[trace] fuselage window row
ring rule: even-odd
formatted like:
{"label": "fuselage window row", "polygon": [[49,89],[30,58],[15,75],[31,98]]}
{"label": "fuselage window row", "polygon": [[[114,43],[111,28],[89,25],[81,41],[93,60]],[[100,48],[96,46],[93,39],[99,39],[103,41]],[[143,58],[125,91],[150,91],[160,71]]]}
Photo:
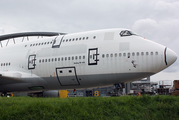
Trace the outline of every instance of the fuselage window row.
{"label": "fuselage window row", "polygon": [[[57,58],[53,58],[49,59],[51,58],[47,59],[39,59],[39,63],[50,62],[56,61],[55,62],[58,60],[59,62],[61,60],[62,61],[66,60],[64,61],[71,60],[75,60],[73,59],[77,60],[80,59],[78,60],[83,59],[85,59],[85,56],[74,56],[76,57],[73,56],[71,57],[65,57]],[[67,58],[68,58],[68,59],[67,60]]]}
{"label": "fuselage window row", "polygon": [[[68,42],[73,41],[77,40],[75,41],[80,40],[86,40],[84,39],[88,40],[90,38],[88,37],[81,37],[79,38],[78,38],[74,39],[76,38],[71,39],[67,39],[65,40],[64,38],[63,42],[65,42],[65,41],[67,42],[70,41]],[[35,46],[46,45],[54,43],[53,42],[52,40],[51,42],[37,43],[30,44],[30,47]],[[93,36],[93,39],[96,39],[96,36]],[[27,45],[23,46],[26,47],[27,47]]]}
{"label": "fuselage window row", "polygon": [[[30,47],[34,46],[47,45],[54,43],[52,41],[50,42],[38,43],[36,43],[30,44]],[[27,45],[24,46],[27,47]]]}
{"label": "fuselage window row", "polygon": [[[82,40],[88,40],[90,38],[88,37],[82,37],[78,38],[75,38],[71,39],[73,38],[69,39],[65,39],[67,40],[63,39],[63,42],[69,42],[73,41],[77,40],[75,41]],[[96,36],[93,36],[93,39],[96,39]]]}
{"label": "fuselage window row", "polygon": [[10,66],[11,65],[10,62],[8,63],[1,63],[1,66]]}
{"label": "fuselage window row", "polygon": [[[132,54],[130,53],[119,53],[119,57],[125,56],[123,57],[127,56],[129,59],[131,55],[133,56],[137,55],[135,56],[139,56],[142,55],[140,56],[149,55],[149,52],[143,53],[145,52],[140,52],[142,53],[138,52],[134,53],[136,52],[132,52]],[[109,57],[109,56],[111,57],[115,56],[113,57],[117,57],[117,53],[113,54],[112,53],[110,54],[106,54],[106,57]],[[150,55],[154,55],[154,52],[150,52]],[[102,58],[104,58],[105,56],[105,54],[102,54]],[[158,55],[158,52],[155,52],[155,55]],[[90,57],[92,57],[91,55]]]}

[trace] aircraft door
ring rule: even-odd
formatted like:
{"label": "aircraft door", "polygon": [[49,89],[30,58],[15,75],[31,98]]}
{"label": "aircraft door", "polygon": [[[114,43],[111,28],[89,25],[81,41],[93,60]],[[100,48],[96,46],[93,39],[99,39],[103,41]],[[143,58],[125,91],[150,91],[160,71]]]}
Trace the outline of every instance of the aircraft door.
{"label": "aircraft door", "polygon": [[61,44],[62,40],[64,36],[61,35],[61,36],[56,37],[54,40],[53,45],[52,43],[52,48],[59,48]]}
{"label": "aircraft door", "polygon": [[36,55],[29,55],[28,62],[28,69],[35,69],[36,64],[35,63],[36,59]]}
{"label": "aircraft door", "polygon": [[91,48],[90,50],[89,48],[88,55],[88,65],[97,65],[98,61],[99,61],[98,56],[99,55],[98,52],[98,48]]}
{"label": "aircraft door", "polygon": [[62,67],[60,68],[56,68],[57,80],[58,78],[59,83],[63,86],[71,86],[80,85],[76,72],[76,68],[74,67]]}

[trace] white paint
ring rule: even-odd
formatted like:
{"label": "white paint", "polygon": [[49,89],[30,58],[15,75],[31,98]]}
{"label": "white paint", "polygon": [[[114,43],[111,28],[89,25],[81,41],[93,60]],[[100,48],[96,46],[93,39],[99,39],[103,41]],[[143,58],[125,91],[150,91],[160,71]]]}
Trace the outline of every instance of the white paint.
{"label": "white paint", "polygon": [[[56,45],[60,45],[59,48],[53,48],[51,44],[46,44],[54,41],[55,37],[44,38],[32,41],[26,42],[21,43],[1,48],[0,53],[1,56],[0,61],[0,72],[2,75],[1,79],[3,80],[3,77],[8,77],[9,80],[13,81],[13,77],[19,78],[20,83],[14,84],[5,84],[0,82],[0,91],[20,91],[18,92],[27,91],[31,91],[30,89],[40,86],[44,90],[66,89],[79,88],[83,88],[109,85],[119,83],[123,83],[137,80],[154,74],[166,68],[172,64],[177,58],[176,54],[171,50],[167,48],[166,56],[167,66],[165,60],[165,54],[164,52],[166,47],[136,35],[126,36],[121,37],[119,33],[123,30],[127,29],[118,28],[114,29],[98,30],[78,33],[68,34],[64,36],[60,36],[57,38],[64,38],[62,40],[58,39]],[[111,39],[113,40],[106,40]]]}

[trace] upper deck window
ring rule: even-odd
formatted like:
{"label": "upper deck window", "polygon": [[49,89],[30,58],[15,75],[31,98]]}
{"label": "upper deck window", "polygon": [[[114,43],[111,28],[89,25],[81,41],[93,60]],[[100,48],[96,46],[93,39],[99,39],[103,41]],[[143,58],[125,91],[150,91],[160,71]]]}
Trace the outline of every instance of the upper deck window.
{"label": "upper deck window", "polygon": [[121,31],[120,34],[121,37],[125,36],[138,35],[132,32],[133,31],[123,30],[125,31]]}

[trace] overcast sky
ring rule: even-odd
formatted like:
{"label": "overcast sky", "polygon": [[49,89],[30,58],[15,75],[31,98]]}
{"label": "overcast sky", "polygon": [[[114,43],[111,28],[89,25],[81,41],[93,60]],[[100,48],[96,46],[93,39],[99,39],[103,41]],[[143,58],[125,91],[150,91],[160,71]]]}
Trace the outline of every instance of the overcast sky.
{"label": "overcast sky", "polygon": [[[146,38],[164,45],[172,49],[179,55],[179,50],[177,49],[179,45],[179,0],[87,0],[27,0],[0,0],[0,35],[5,34],[20,32],[46,31],[51,32],[60,32],[71,33],[85,31],[100,29],[115,28],[127,28],[132,30],[142,36]],[[166,80],[170,80],[179,79],[179,59],[174,64],[165,70],[151,77],[151,81]]]}

